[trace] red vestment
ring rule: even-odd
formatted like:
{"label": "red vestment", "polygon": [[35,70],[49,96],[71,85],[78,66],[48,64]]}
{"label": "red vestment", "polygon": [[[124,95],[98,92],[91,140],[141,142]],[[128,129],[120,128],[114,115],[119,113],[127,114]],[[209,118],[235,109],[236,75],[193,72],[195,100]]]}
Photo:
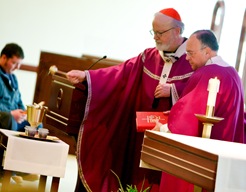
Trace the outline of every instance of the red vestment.
{"label": "red vestment", "polygon": [[[115,176],[110,170],[112,170],[118,175],[121,180],[122,184],[137,185],[139,190],[145,177],[145,188],[152,184],[152,191],[158,191],[160,182],[161,172],[140,168],[139,167],[142,139],[143,141],[143,133],[136,133],[136,111],[158,111],[169,110],[172,104],[170,98],[161,98],[158,107],[153,110],[152,105],[154,98],[154,91],[159,82],[160,77],[164,64],[163,60],[156,48],[151,48],[145,50],[142,54],[126,61],[119,65],[102,69],[86,71],[86,75],[88,87],[88,97],[83,121],[79,132],[77,150],[78,165],[80,177],[84,185],[88,191],[101,192],[117,191],[119,184]],[[173,65],[167,80],[168,83],[173,83],[175,89],[180,95],[188,79],[193,72],[184,54],[185,50],[183,47],[183,52],[178,60]]]}
{"label": "red vestment", "polygon": [[[208,94],[207,90],[209,79],[217,77],[220,81],[220,85],[216,100],[214,116],[223,118],[225,119],[215,124],[212,128],[211,137],[209,138],[234,142],[245,143],[244,112],[244,104],[242,82],[235,69],[225,64],[225,63],[219,56],[212,58],[214,64],[209,64],[196,70],[190,78],[185,88],[181,97],[172,108],[169,115],[168,123],[168,127],[172,133],[193,136],[201,137],[203,126],[194,114],[205,114],[206,110]],[[188,183],[185,181],[172,176],[163,172],[161,181],[160,192],[193,192],[193,184]]]}

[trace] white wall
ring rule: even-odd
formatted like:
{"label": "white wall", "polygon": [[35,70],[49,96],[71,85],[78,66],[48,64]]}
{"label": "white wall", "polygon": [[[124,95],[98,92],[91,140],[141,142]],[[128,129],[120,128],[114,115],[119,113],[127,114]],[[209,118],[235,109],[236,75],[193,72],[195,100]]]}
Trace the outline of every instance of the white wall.
{"label": "white wall", "polygon": [[[38,65],[39,61],[40,51],[46,51],[80,57],[83,54],[87,54],[99,56],[107,55],[110,58],[125,60],[137,55],[146,48],[154,46],[154,42],[149,32],[154,13],[164,8],[173,7],[177,9],[181,15],[183,21],[186,25],[186,29],[184,35],[188,37],[192,32],[198,29],[209,29],[211,23],[214,6],[217,0],[188,0],[184,1],[178,0],[156,0],[154,1],[146,0],[49,0],[0,0],[0,46],[1,50],[6,43],[15,42],[21,45],[25,51],[25,55],[24,63],[32,65]],[[221,39],[221,46],[220,51],[228,62],[235,66],[237,47],[239,39],[240,26],[242,22],[242,18],[246,3],[244,0],[240,0],[236,4],[234,0],[225,0],[226,4],[226,15],[223,32]],[[19,79],[24,102],[28,104],[32,102],[35,85],[36,76],[25,72],[16,72]]]}

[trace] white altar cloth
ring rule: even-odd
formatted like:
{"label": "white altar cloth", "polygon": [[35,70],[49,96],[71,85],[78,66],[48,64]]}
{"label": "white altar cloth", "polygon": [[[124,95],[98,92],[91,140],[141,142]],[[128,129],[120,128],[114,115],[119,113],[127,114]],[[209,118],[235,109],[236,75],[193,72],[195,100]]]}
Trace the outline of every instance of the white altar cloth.
{"label": "white altar cloth", "polygon": [[57,177],[64,177],[66,168],[67,157],[68,155],[69,145],[64,142],[60,140],[53,142],[44,141],[36,140],[25,138],[20,137],[19,134],[20,132],[13,131],[2,129],[0,129],[1,132],[8,136],[8,140],[7,145],[6,152],[3,164],[3,168],[6,170],[9,170],[36,174]]}
{"label": "white altar cloth", "polygon": [[215,192],[246,192],[246,144],[242,144],[233,142],[229,142],[211,139],[174,134],[160,132],[152,131],[157,134],[161,135],[165,137],[182,143],[202,150],[215,154],[219,156],[218,161],[217,173],[215,185]]}

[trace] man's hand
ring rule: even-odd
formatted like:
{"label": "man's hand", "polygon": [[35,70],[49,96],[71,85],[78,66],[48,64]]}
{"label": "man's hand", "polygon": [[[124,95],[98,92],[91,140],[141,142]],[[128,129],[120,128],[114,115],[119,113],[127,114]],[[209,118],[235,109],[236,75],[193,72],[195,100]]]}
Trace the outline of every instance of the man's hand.
{"label": "man's hand", "polygon": [[170,97],[171,93],[170,95],[171,91],[171,84],[166,84],[166,83],[164,84],[158,84],[158,86],[157,86],[154,94],[155,98],[168,97]]}
{"label": "man's hand", "polygon": [[68,79],[71,83],[76,84],[81,82],[85,80],[86,76],[85,77],[85,72],[80,70],[72,70],[66,73],[67,80]]}
{"label": "man's hand", "polygon": [[11,111],[11,114],[17,123],[21,123],[25,120],[26,120],[27,117],[26,112],[21,109],[18,109]]}
{"label": "man's hand", "polygon": [[[167,126],[167,124],[163,124],[158,121],[160,120],[155,120],[156,125],[155,126],[152,130],[155,131],[170,132]],[[169,111],[164,111],[163,113],[167,115],[171,112],[168,110]],[[164,128],[164,130],[160,130],[163,129]]]}
{"label": "man's hand", "polygon": [[160,128],[163,124],[158,121],[160,120],[156,120],[156,124],[154,128],[151,130],[156,131],[160,131]]}

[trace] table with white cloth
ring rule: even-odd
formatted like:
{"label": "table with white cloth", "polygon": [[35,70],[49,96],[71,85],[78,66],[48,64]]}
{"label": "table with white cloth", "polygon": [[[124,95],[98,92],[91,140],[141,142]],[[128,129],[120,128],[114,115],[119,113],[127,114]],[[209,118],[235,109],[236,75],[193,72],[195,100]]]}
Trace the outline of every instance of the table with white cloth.
{"label": "table with white cloth", "polygon": [[69,145],[64,142],[60,140],[45,140],[33,139],[26,137],[20,137],[23,133],[15,131],[0,129],[0,137],[1,151],[0,156],[2,164],[4,171],[4,176],[2,186],[2,191],[7,190],[9,184],[12,171],[16,172],[20,172],[40,175],[38,191],[45,191],[45,188],[47,176],[51,176],[52,178],[51,191],[58,191],[59,184],[59,180],[65,176],[66,165],[69,147]]}
{"label": "table with white cloth", "polygon": [[207,191],[224,192],[246,192],[246,145],[241,143],[229,142],[205,138],[195,137],[175,134],[152,131],[145,131],[145,135],[142,146],[140,167],[142,167],[160,170],[176,176],[203,188],[207,189]]}

